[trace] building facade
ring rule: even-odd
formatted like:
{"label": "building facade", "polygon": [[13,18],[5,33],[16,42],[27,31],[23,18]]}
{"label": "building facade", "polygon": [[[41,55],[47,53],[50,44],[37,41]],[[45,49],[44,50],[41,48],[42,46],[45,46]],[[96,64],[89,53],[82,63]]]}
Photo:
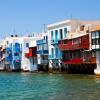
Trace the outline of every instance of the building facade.
{"label": "building facade", "polygon": [[42,34],[41,39],[37,40],[37,55],[38,69],[40,71],[48,71],[48,62],[49,64],[48,57],[48,34],[46,33],[42,33],[41,36]]}
{"label": "building facade", "polygon": [[22,44],[20,42],[20,38],[18,37],[10,37],[6,39],[7,44],[6,49],[6,57],[5,66],[6,70],[19,71],[21,70],[21,60],[22,54],[21,56],[22,50]]}
{"label": "building facade", "polygon": [[96,59],[96,70],[95,68],[94,72],[96,75],[100,75],[100,25],[96,25],[92,27],[91,30],[91,35],[92,47],[92,51],[96,52],[95,53]]}
{"label": "building facade", "polygon": [[11,36],[13,37],[9,37],[5,39],[6,43],[5,54],[5,68],[6,70],[17,71],[22,71],[20,70],[25,71],[37,71],[37,53],[36,55],[37,51],[37,48],[36,43],[37,39],[38,39],[40,38],[36,36],[36,37],[25,36],[23,37]]}
{"label": "building facade", "polygon": [[[94,73],[94,69],[96,68],[96,58],[95,51],[93,49],[93,45],[90,44],[93,42],[93,39],[91,43],[91,33],[90,28],[91,30],[91,24],[92,26],[93,22],[80,22],[80,23],[73,32],[69,32],[69,34],[68,34],[66,39],[60,40],[59,41],[58,46],[59,48],[62,52],[62,62],[65,68],[70,71],[71,69],[71,72],[88,73]],[[96,46],[97,48],[99,47],[97,46]]]}
{"label": "building facade", "polygon": [[49,38],[48,42],[49,54],[49,69],[54,69],[58,70],[61,69],[61,64],[62,64],[61,60],[62,56],[62,52],[59,50],[58,45],[58,41],[63,39],[67,37],[67,35],[70,30],[70,25],[68,23],[71,21],[69,20],[61,22],[60,22],[53,24],[48,25],[48,40]]}

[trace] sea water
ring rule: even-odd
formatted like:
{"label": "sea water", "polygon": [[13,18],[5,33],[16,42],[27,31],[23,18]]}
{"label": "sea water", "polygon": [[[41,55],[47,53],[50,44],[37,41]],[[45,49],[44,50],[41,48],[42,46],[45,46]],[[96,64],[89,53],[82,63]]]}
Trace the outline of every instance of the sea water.
{"label": "sea water", "polygon": [[95,77],[96,76],[91,75],[67,74],[56,74],[38,73],[7,73],[1,72],[0,75],[0,100],[100,100],[100,79]]}

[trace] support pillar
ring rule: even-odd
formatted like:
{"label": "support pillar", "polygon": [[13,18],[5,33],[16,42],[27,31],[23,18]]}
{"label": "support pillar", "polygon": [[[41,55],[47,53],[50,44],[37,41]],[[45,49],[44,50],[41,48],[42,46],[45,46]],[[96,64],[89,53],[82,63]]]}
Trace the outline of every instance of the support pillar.
{"label": "support pillar", "polygon": [[96,51],[96,63],[97,67],[94,71],[94,74],[98,76],[99,75],[100,77],[100,51]]}
{"label": "support pillar", "polygon": [[52,60],[49,60],[49,72],[52,73],[53,71]]}

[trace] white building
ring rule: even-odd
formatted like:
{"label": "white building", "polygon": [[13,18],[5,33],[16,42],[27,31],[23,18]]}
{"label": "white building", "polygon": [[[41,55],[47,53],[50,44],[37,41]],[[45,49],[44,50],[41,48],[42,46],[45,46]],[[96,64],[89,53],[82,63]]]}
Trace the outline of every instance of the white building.
{"label": "white building", "polygon": [[68,20],[64,20],[66,21],[63,21],[56,23],[48,25],[48,41],[49,55],[49,69],[60,69],[61,68],[61,64],[62,52],[59,50],[58,45],[58,41],[63,39],[66,38],[68,33],[71,29],[70,22],[72,21]]}
{"label": "white building", "polygon": [[48,57],[48,34],[46,33],[41,33],[43,34],[39,34],[41,35],[41,39],[37,40],[37,55],[38,67],[40,71],[47,71],[48,69],[48,62],[49,64]]}
{"label": "white building", "polygon": [[[8,63],[11,70],[16,70],[20,69],[24,71],[36,71],[37,69],[37,60],[36,51],[37,49],[36,44],[36,40],[40,38],[41,37],[33,36],[35,37],[30,36],[26,36],[22,37],[12,36],[13,37],[8,37],[5,39],[6,43],[6,57],[7,65]],[[17,45],[18,47],[15,46]]]}

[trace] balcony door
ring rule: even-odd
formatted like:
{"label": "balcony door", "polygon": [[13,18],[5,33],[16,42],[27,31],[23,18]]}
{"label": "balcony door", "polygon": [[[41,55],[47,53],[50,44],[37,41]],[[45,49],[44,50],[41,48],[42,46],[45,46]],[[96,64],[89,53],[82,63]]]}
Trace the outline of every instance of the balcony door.
{"label": "balcony door", "polygon": [[55,30],[55,40],[59,41],[58,40],[58,30]]}

